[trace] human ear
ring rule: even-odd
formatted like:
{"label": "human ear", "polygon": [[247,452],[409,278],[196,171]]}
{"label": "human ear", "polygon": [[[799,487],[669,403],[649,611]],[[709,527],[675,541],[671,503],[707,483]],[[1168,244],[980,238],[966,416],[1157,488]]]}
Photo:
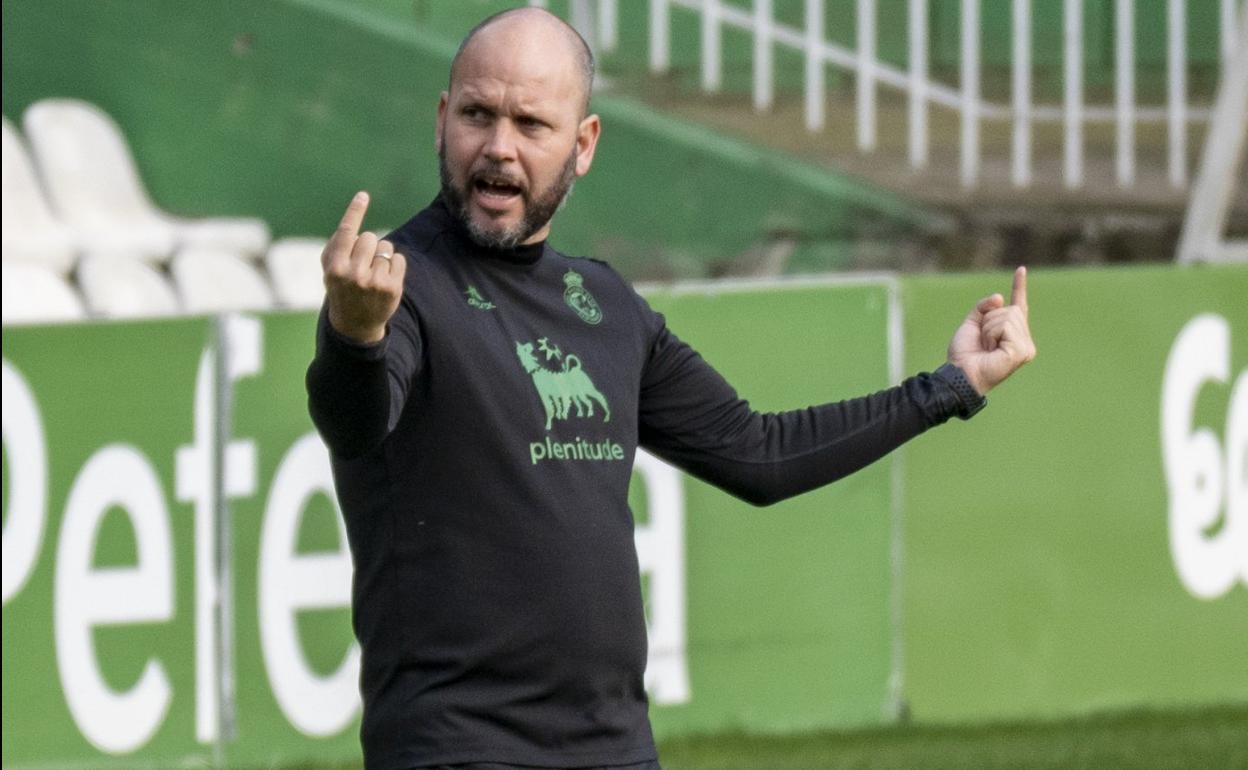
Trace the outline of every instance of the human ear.
{"label": "human ear", "polygon": [[577,154],[575,172],[578,177],[583,176],[589,172],[595,152],[597,142],[601,132],[601,123],[598,115],[592,114],[581,120],[577,130],[576,149]]}
{"label": "human ear", "polygon": [[440,97],[437,109],[437,117],[435,125],[435,152],[440,150],[442,146],[444,127],[444,122],[449,100],[449,96],[448,92],[442,91]]}

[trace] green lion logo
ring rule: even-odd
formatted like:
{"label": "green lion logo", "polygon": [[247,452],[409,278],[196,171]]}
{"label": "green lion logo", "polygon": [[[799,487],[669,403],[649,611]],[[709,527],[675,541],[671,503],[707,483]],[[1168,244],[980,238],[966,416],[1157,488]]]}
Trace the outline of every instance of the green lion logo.
{"label": "green lion logo", "polygon": [[603,422],[609,422],[610,410],[604,395],[596,388],[583,368],[578,357],[570,354],[565,356],[559,348],[550,344],[546,337],[539,340],[541,352],[545,354],[547,361],[556,360],[562,362],[559,369],[547,369],[535,354],[535,345],[530,342],[516,342],[516,353],[523,368],[530,375],[545,410],[546,418],[545,429],[550,430],[554,419],[565,420],[574,406],[577,417],[592,417],[594,413],[594,402],[598,403],[603,412]]}

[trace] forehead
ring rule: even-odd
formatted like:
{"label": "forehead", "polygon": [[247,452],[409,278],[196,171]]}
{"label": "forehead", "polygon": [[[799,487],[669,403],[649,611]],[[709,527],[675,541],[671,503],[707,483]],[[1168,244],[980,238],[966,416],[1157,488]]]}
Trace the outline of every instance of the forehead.
{"label": "forehead", "polygon": [[525,102],[562,103],[575,104],[579,94],[581,74],[578,61],[565,36],[549,25],[499,23],[480,31],[464,50],[452,73],[450,98],[499,99],[518,99]]}

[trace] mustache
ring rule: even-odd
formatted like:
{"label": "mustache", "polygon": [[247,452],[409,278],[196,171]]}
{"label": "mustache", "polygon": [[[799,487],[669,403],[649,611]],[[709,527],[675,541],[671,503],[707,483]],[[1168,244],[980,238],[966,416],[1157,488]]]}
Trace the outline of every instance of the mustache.
{"label": "mustache", "polygon": [[501,163],[486,161],[482,166],[475,169],[471,172],[468,180],[470,184],[479,181],[484,181],[509,185],[519,188],[523,192],[527,191],[527,186],[523,179],[507,170]]}

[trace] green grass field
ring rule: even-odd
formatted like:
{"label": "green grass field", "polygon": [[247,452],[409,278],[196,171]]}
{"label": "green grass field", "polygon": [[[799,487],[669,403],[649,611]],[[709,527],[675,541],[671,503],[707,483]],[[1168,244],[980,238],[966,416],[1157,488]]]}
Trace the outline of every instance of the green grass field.
{"label": "green grass field", "polygon": [[[793,770],[919,768],[929,769],[1006,768],[1084,768],[1092,770],[1119,768],[1248,770],[1248,704],[1182,711],[1120,713],[1073,720],[962,727],[935,727],[909,726],[788,736],[717,736],[668,741],[659,746],[663,770]],[[358,770],[359,764],[305,766],[297,770]]]}
{"label": "green grass field", "polygon": [[969,727],[927,727],[911,726],[787,737],[722,737],[666,743],[661,754],[664,770],[744,770],[751,767],[772,770],[803,770],[815,768],[1225,768],[1248,769],[1248,705],[1178,712],[1142,712],[1047,723],[1024,723]]}

